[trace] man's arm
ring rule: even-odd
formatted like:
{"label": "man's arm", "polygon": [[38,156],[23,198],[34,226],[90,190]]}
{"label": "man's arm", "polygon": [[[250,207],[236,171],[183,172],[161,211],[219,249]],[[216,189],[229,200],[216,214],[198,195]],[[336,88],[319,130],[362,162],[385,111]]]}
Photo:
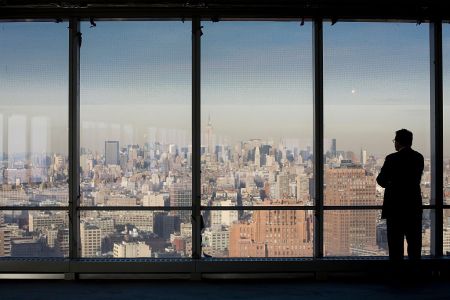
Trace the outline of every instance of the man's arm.
{"label": "man's arm", "polygon": [[389,156],[387,156],[383,165],[381,169],[379,174],[376,179],[377,183],[382,187],[385,188],[389,185],[390,179],[390,161]]}

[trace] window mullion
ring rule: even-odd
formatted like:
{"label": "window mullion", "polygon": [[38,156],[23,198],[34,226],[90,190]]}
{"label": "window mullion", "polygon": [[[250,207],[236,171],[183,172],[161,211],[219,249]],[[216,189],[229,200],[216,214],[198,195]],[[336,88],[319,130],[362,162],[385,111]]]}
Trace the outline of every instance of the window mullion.
{"label": "window mullion", "polygon": [[431,251],[432,255],[439,257],[443,255],[443,73],[442,50],[442,20],[436,20],[430,23],[430,95],[431,149],[431,191],[430,189],[431,202],[436,208],[431,220],[431,228],[433,231],[431,234]]}
{"label": "window mullion", "polygon": [[314,180],[315,184],[314,189],[315,212],[314,237],[314,257],[319,258],[323,257],[323,162],[323,79],[323,24],[321,18],[316,18],[313,23],[313,86],[314,108]]}
{"label": "window mullion", "polygon": [[80,196],[79,150],[80,146],[80,50],[81,42],[80,23],[78,19],[72,18],[69,22],[69,221],[69,236],[70,240],[69,247],[69,256],[71,259],[78,258],[80,249],[79,236],[79,213],[78,209]]}
{"label": "window mullion", "polygon": [[200,77],[200,67],[201,27],[201,22],[200,18],[193,18],[192,23],[192,217],[193,242],[192,251],[192,256],[195,260],[201,258],[201,176],[201,165],[200,161],[201,157],[201,119],[200,96],[200,90],[201,86]]}

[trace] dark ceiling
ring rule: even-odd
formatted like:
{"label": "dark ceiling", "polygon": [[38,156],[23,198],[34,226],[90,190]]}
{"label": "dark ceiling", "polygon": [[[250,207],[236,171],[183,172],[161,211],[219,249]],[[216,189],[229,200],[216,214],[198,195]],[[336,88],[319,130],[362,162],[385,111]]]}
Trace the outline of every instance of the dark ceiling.
{"label": "dark ceiling", "polygon": [[157,17],[164,18],[169,17],[240,18],[311,18],[318,17],[334,19],[379,19],[427,21],[433,19],[450,19],[450,1],[422,0],[393,0],[389,1],[385,0],[286,0],[152,0],[68,0],[64,1],[32,0],[0,0],[0,18],[5,19],[42,18],[66,18],[75,17],[88,18],[92,17],[101,18],[148,18]]}

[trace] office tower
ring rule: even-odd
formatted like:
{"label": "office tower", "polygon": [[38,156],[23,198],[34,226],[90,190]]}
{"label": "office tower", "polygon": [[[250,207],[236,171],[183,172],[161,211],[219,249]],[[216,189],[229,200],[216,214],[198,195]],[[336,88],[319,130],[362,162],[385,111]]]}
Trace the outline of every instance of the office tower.
{"label": "office tower", "polygon": [[28,216],[29,232],[35,232],[42,231],[49,228],[55,227],[55,228],[68,226],[68,216],[67,212],[59,212],[55,213],[49,212],[43,212],[29,211]]}
{"label": "office tower", "polygon": [[11,256],[11,230],[5,226],[1,226],[0,224],[0,257],[7,256]]}
{"label": "office tower", "polygon": [[51,248],[54,248],[56,243],[57,238],[58,228],[54,225],[50,227],[52,228],[47,228],[43,230],[43,234],[44,234],[47,240],[47,246]]}
{"label": "office tower", "polygon": [[[181,206],[188,207],[192,206],[192,187],[190,182],[188,183],[174,183],[170,188],[169,192],[170,206]],[[188,211],[172,211],[170,215],[178,216],[183,224],[184,223],[190,222],[191,218],[191,211],[187,210]]]}
{"label": "office tower", "polygon": [[367,151],[362,149],[361,148],[360,163],[360,164],[364,166],[365,164],[366,166],[367,160]]}
{"label": "office tower", "polygon": [[181,223],[180,226],[180,233],[183,238],[187,238],[192,236],[192,223]]}
{"label": "office tower", "polygon": [[[324,229],[325,243],[324,247],[325,255],[338,256],[356,255],[370,249],[374,249],[376,245],[376,230],[378,210],[343,210],[335,211],[331,210],[324,213]],[[375,177],[371,174],[367,172],[360,166],[348,163],[338,168],[330,169],[325,170],[325,176],[326,188],[324,194],[324,203],[327,205],[334,205],[338,206],[347,205],[376,205],[376,188]]]}
{"label": "office tower", "polygon": [[256,147],[255,150],[255,156],[254,163],[257,168],[260,168],[261,164],[261,159],[259,147]]}
{"label": "office tower", "polygon": [[120,243],[114,243],[113,252],[114,259],[115,258],[140,258],[151,257],[151,249],[149,245],[145,244],[145,242],[127,242],[123,241]]}
{"label": "office tower", "polygon": [[[443,231],[443,254],[445,255],[449,255],[450,253],[450,229],[447,224],[447,226],[444,226]],[[1,235],[1,231],[0,233]],[[1,239],[0,242],[1,243]],[[1,248],[0,250],[1,252]],[[0,245],[1,247],[1,244]]]}
{"label": "office tower", "polygon": [[15,238],[11,240],[11,257],[42,257],[49,256],[46,247],[45,239],[39,238],[28,238]]}
{"label": "office tower", "polygon": [[310,200],[309,185],[310,179],[307,174],[302,173],[296,176],[296,190],[297,188],[296,194],[296,200],[302,203],[305,204]]}
{"label": "office tower", "polygon": [[82,257],[97,257],[101,255],[101,229],[97,226],[82,222],[80,225],[80,239],[81,243]]}
{"label": "office tower", "polygon": [[[100,228],[102,238],[109,235],[114,233],[115,231],[115,220],[113,217],[109,216],[107,217],[100,217],[90,218],[86,220],[89,224],[94,225]],[[148,220],[148,216],[146,216],[147,218]]]}
{"label": "office tower", "polygon": [[203,250],[206,254],[217,257],[224,257],[228,256],[228,250],[230,239],[230,232],[228,226],[219,226],[221,227],[207,228],[202,236],[203,238]]}
{"label": "office tower", "polygon": [[120,163],[119,143],[119,141],[105,141],[105,165],[119,165]]}
{"label": "office tower", "polygon": [[61,229],[58,229],[57,237],[55,245],[55,249],[58,256],[64,257],[68,257],[69,255],[69,229],[59,228]]}
{"label": "office tower", "polygon": [[161,237],[165,239],[169,239],[171,234],[177,231],[179,231],[180,222],[179,220],[179,216],[172,215],[168,215],[168,214],[164,212],[165,213],[156,213],[153,220],[154,233]]}
{"label": "office tower", "polygon": [[141,231],[149,232],[153,232],[153,212],[143,211],[133,211],[135,212],[128,211],[123,212],[119,212],[111,214],[112,218],[113,218],[116,225],[127,225],[131,224],[137,229]]}
{"label": "office tower", "polygon": [[[312,256],[313,252],[313,214],[309,211],[283,210],[254,210],[250,222],[246,221],[232,224],[230,228],[230,234],[229,257],[293,257]],[[279,201],[278,205],[286,205],[295,204],[292,201]],[[277,203],[269,201],[264,201],[264,205],[277,205]]]}
{"label": "office tower", "polygon": [[[138,159],[139,153],[139,145],[129,145],[127,150],[128,154],[128,160],[132,161],[136,161]],[[117,148],[118,146],[118,141],[117,143]]]}
{"label": "office tower", "polygon": [[[224,225],[229,226],[233,223],[237,221],[238,221],[238,211],[234,210],[212,210],[211,212],[210,210],[211,222],[211,227],[216,227],[221,228],[223,224]],[[219,201],[214,201],[212,205],[213,206],[217,206],[228,207],[236,205],[236,203],[231,200],[221,200]]]}
{"label": "office tower", "polygon": [[157,194],[150,192],[142,198],[142,206],[164,206],[164,195],[162,194]]}
{"label": "office tower", "polygon": [[332,156],[335,157],[336,157],[337,153],[336,143],[336,139],[334,137],[331,142],[331,147],[330,151]]}
{"label": "office tower", "polygon": [[289,177],[287,173],[281,172],[283,173],[278,174],[276,178],[276,189],[274,197],[274,199],[288,199],[289,197]]}

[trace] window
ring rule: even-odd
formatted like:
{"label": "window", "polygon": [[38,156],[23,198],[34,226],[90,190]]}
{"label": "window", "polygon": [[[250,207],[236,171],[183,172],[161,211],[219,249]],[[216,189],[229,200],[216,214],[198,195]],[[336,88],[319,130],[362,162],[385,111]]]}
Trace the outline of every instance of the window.
{"label": "window", "polygon": [[[421,186],[424,204],[429,204],[430,186],[430,114],[428,25],[385,23],[365,23],[339,22],[331,26],[329,23],[324,23],[324,148],[325,155],[324,172],[324,206],[374,206],[382,204],[384,189],[377,185],[375,180],[387,155],[395,151],[392,141],[397,130],[404,128],[411,130],[414,135],[413,148],[422,153],[425,158],[425,167]],[[377,242],[377,230],[385,225],[379,220],[380,212],[375,210],[356,211],[326,211],[324,218],[325,230],[325,253],[331,255],[386,255],[385,251]],[[340,241],[343,248],[333,249],[341,236],[346,238]],[[343,227],[345,235],[330,233]],[[424,214],[424,223],[429,224],[429,214]],[[362,242],[353,243],[352,238]],[[359,245],[361,249],[350,249]]]}
{"label": "window", "polygon": [[[97,27],[91,27],[88,22],[82,22],[83,44],[81,51],[81,123],[80,178],[82,191],[81,206],[106,207],[192,207],[191,144],[191,26],[190,22],[141,22],[125,21],[121,22],[97,22]],[[190,224],[190,210],[161,212],[145,211],[86,211],[80,225],[80,232],[98,232],[93,249],[84,247],[82,234],[82,257],[135,257],[139,254],[126,254],[126,249],[141,249],[146,257],[191,256],[183,249],[171,246],[170,234],[176,235],[184,243],[191,243],[191,236],[180,236],[180,224]],[[155,224],[164,224],[165,230],[155,231]],[[148,249],[137,243],[144,243],[153,249],[149,255]],[[102,231],[102,226],[108,226],[108,232]],[[128,239],[135,244],[124,244]],[[106,224],[97,224],[100,220]]]}
{"label": "window", "polygon": [[[0,257],[68,257],[69,234],[68,229],[68,133],[68,52],[67,23],[56,24],[52,23],[0,23],[0,105],[0,206],[24,207],[24,210],[0,210]],[[25,210],[30,206],[42,207],[43,211]],[[66,207],[61,210],[45,210],[45,207]]]}
{"label": "window", "polygon": [[67,206],[68,200],[68,63],[67,23],[56,24],[50,23],[20,23],[0,23],[1,52],[0,61],[0,160],[0,206]]}
{"label": "window", "polygon": [[[312,179],[312,142],[313,128],[311,23],[307,22],[302,27],[296,22],[204,22],[202,41],[202,131],[201,167],[202,173],[202,205],[207,207],[254,206],[302,206],[314,205],[310,190]],[[291,211],[261,211],[213,210],[204,212],[207,228],[204,236],[229,233],[230,237],[229,245],[245,244],[250,252],[241,253],[232,247],[224,251],[210,248],[209,244],[205,245],[204,252],[214,256],[268,256],[264,251],[254,252],[253,245],[246,245],[250,240],[241,240],[235,228],[261,226],[265,225],[265,218],[257,217],[267,214],[267,218],[276,218],[279,212],[283,215]],[[278,256],[312,256],[311,246],[308,251],[292,253],[280,250]],[[311,225],[303,218],[297,221],[293,227],[302,222]],[[303,214],[303,210],[294,213]]]}

